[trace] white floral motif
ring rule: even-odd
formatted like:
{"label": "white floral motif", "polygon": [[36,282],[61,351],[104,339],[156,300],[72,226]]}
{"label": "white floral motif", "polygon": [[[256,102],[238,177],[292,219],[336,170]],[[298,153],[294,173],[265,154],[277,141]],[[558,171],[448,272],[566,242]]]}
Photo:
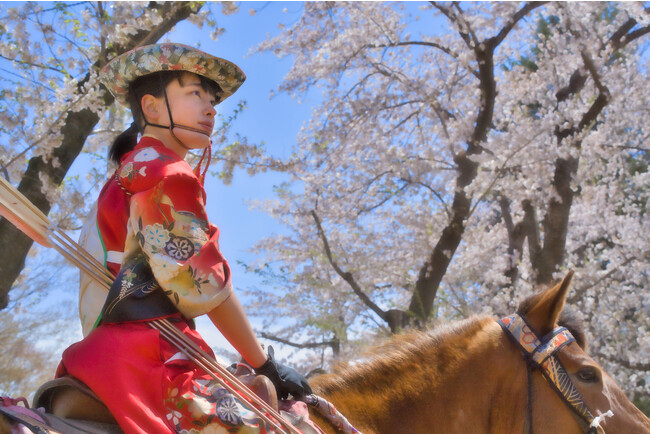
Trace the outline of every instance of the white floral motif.
{"label": "white floral motif", "polygon": [[120,292],[119,297],[120,298],[124,297],[129,288],[130,288],[133,286],[132,282],[126,280],[122,280],[121,284],[121,288]]}
{"label": "white floral motif", "polygon": [[165,255],[155,254],[150,256],[149,262],[153,272],[158,282],[163,283],[167,282],[174,278],[178,274],[179,268],[178,263],[173,260]]}
{"label": "white floral motif", "polygon": [[154,225],[149,225],[145,226],[144,231],[145,241],[152,246],[158,249],[162,249],[169,240],[170,238],[169,232],[159,223],[155,223]]}
{"label": "white floral motif", "polygon": [[208,276],[208,281],[211,286],[215,288],[220,288],[224,285],[222,284],[220,284],[215,278],[213,273],[209,273]]}
{"label": "white floral motif", "polygon": [[130,162],[128,163],[122,167],[122,169],[120,172],[120,177],[125,178],[130,176],[133,171],[133,164],[134,163]]}
{"label": "white floral motif", "polygon": [[202,397],[198,396],[194,396],[191,401],[190,407],[193,417],[199,418],[205,415],[209,415],[212,413],[214,406],[206,399]]}
{"label": "white floral motif", "polygon": [[182,414],[179,412],[175,410],[172,410],[171,412],[167,414],[167,419],[171,421],[174,425],[178,425],[180,421],[180,419],[178,418],[182,417]]}
{"label": "white floral motif", "polygon": [[190,430],[181,430],[179,434],[226,434],[228,433],[227,429],[215,423],[213,423],[199,430],[193,428]]}
{"label": "white floral motif", "polygon": [[141,150],[135,155],[135,156],[133,160],[136,162],[144,162],[151,161],[159,157],[160,154],[154,149],[152,148],[146,148]]}

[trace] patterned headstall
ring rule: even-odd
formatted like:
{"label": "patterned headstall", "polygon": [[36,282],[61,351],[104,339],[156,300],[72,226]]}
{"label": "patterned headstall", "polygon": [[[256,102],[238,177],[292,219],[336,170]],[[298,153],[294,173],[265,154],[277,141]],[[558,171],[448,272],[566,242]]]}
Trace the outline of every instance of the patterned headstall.
{"label": "patterned headstall", "polygon": [[[582,397],[570,378],[564,367],[556,356],[557,351],[576,340],[565,327],[558,327],[542,338],[538,338],[523,318],[517,314],[513,314],[497,321],[507,334],[521,349],[530,366],[540,369],[547,381],[566,403],[588,426],[587,433],[597,433],[600,422],[605,415],[610,416],[612,412],[595,418],[586,406]],[[529,395],[529,413],[531,404]],[[528,427],[532,431],[532,424]]]}

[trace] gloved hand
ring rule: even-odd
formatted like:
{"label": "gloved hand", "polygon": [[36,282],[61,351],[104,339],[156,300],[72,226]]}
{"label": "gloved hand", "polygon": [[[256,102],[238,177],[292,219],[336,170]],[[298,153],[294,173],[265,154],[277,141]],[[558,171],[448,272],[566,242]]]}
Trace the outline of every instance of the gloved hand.
{"label": "gloved hand", "polygon": [[268,360],[260,367],[255,369],[255,373],[267,376],[275,386],[279,399],[286,399],[290,393],[295,399],[299,399],[305,395],[308,395],[313,393],[305,377],[294,369],[277,362],[274,358],[274,349],[269,345],[268,354]]}

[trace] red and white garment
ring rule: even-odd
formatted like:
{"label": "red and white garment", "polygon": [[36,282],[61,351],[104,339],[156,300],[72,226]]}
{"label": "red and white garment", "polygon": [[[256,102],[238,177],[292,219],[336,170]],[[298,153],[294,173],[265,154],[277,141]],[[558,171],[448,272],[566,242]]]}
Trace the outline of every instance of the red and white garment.
{"label": "red and white garment", "polygon": [[[93,217],[83,231],[82,244],[114,274],[133,257],[145,255],[157,281],[180,313],[169,319],[183,333],[211,355],[211,350],[187,320],[211,311],[230,296],[232,289],[229,266],[219,251],[219,228],[208,223],[205,208],[205,191],[197,176],[186,162],[154,138],[144,136],[135,149],[125,155],[116,173],[106,184],[100,194]],[[106,299],[106,290],[94,285],[87,276],[82,276],[80,292],[80,311],[85,338],[66,349],[56,375],[72,375],[87,384],[106,405],[126,433],[225,433],[234,431],[244,433],[266,433],[270,430],[257,416],[242,405],[244,398],[231,395],[191,362],[144,322],[104,324],[93,329]],[[129,285],[128,279],[122,279],[122,285]]]}

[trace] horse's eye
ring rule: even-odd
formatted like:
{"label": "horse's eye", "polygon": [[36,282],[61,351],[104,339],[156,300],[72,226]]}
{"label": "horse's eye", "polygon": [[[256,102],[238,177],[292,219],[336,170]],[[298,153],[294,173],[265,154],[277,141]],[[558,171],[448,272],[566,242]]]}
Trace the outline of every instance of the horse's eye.
{"label": "horse's eye", "polygon": [[600,377],[599,373],[597,369],[593,367],[586,367],[577,372],[576,377],[581,381],[589,383],[594,383],[599,381]]}

